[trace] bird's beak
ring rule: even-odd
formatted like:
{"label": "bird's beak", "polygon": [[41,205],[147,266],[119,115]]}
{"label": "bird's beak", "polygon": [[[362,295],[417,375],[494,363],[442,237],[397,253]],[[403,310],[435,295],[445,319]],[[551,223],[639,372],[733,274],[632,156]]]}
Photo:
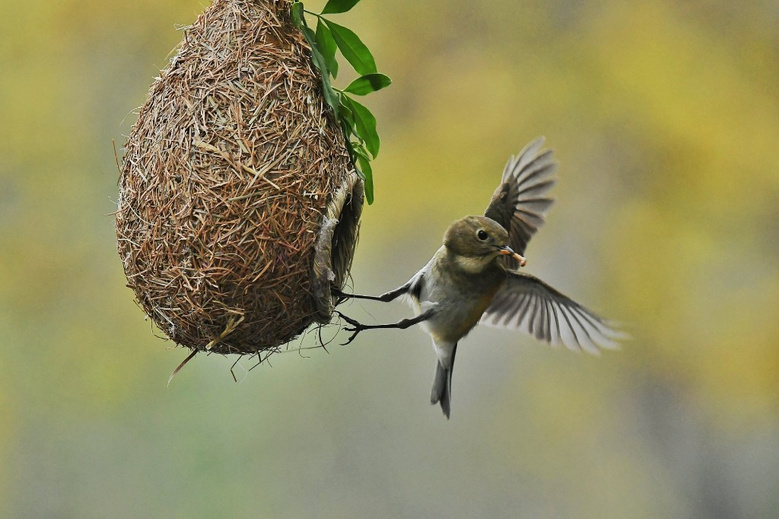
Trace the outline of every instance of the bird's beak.
{"label": "bird's beak", "polygon": [[528,261],[523,256],[515,252],[508,246],[504,246],[499,248],[499,252],[502,254],[511,256],[516,259],[521,267],[524,267]]}

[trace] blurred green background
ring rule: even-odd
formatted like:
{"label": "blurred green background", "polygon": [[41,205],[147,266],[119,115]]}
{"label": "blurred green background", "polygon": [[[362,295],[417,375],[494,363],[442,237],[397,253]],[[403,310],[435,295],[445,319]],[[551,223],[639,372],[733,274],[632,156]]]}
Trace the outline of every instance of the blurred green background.
{"label": "blurred green background", "polygon": [[[377,202],[366,210],[353,273],[355,291],[374,294],[404,283],[436,250],[449,221],[484,209],[507,158],[535,136],[544,133],[560,162],[557,203],[528,249],[529,271],[611,318],[631,323],[632,342],[599,358],[553,349],[511,332],[477,328],[461,345],[455,379],[451,422],[427,402],[435,361],[428,339],[421,330],[367,332],[348,347],[282,353],[247,374],[253,363],[244,358],[230,375],[233,357],[198,357],[166,388],[167,377],[187,352],[157,338],[127,289],[115,247],[113,223],[118,174],[111,140],[120,147],[151,82],[182,35],[175,27],[192,23],[206,0],[27,0],[0,0],[0,493],[0,517],[628,517],[773,518],[779,514],[779,6],[774,0],[625,2],[412,0],[366,1],[340,20],[361,34],[395,85],[365,101],[378,116],[383,150],[375,165]],[[402,304],[351,303],[348,313],[365,321],[389,321],[411,314]],[[290,346],[314,346],[311,336]]]}

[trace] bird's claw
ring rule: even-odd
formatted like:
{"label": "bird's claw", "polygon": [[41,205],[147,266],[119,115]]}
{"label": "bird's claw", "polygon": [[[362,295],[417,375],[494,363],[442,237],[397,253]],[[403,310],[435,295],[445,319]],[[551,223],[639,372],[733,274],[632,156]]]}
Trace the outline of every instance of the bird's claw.
{"label": "bird's claw", "polygon": [[339,317],[345,321],[352,326],[344,327],[344,330],[352,333],[346,341],[347,342],[342,343],[343,346],[347,345],[354,341],[358,334],[369,327],[353,319],[338,311],[336,311]]}
{"label": "bird's claw", "polygon": [[339,289],[334,286],[331,290],[331,294],[336,297],[334,305],[336,307],[340,305],[350,298]]}

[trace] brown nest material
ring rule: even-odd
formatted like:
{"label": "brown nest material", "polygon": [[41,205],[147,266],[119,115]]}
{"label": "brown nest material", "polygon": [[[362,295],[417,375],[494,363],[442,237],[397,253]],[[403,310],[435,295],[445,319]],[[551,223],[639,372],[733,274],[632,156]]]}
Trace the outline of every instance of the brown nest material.
{"label": "brown nest material", "polygon": [[216,0],[184,33],[184,40],[169,65],[154,82],[129,137],[121,171],[116,227],[118,248],[128,281],[145,313],[175,342],[195,350],[245,354],[273,351],[315,322],[328,323],[333,313],[332,287],[343,287],[353,257],[363,199],[363,186],[351,163],[342,132],[321,93],[320,78],[311,65],[310,50],[290,19],[290,0]]}

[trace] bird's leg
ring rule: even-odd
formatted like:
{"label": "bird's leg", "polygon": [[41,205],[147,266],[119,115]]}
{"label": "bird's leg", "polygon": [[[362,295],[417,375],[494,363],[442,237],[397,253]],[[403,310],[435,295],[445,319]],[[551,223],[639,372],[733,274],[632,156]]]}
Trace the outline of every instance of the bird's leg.
{"label": "bird's leg", "polygon": [[365,295],[345,293],[336,287],[333,287],[331,291],[338,299],[336,306],[349,299],[360,299],[387,302],[393,301],[395,299],[408,291],[408,284],[407,284],[378,296]]}
{"label": "bird's leg", "polygon": [[353,341],[360,332],[371,329],[405,329],[431,318],[435,314],[434,309],[430,308],[425,312],[413,318],[405,319],[394,323],[375,325],[365,325],[337,311],[338,316],[352,326],[344,328],[347,331],[352,333],[343,345],[347,345]]}

